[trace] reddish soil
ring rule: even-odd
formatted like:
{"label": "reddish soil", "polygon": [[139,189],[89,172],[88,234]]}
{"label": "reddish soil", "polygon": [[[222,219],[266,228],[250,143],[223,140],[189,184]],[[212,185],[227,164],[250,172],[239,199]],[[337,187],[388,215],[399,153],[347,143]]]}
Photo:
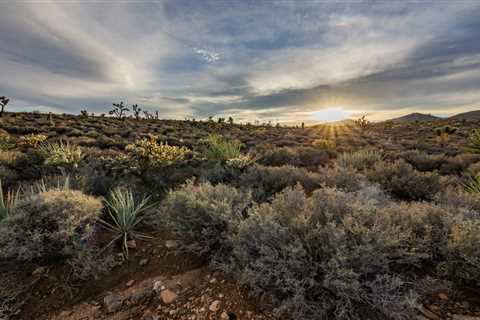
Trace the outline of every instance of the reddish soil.
{"label": "reddish soil", "polygon": [[[29,296],[19,315],[19,319],[35,319],[40,320],[66,319],[196,319],[271,319],[268,315],[258,309],[256,302],[249,298],[246,290],[240,286],[230,277],[219,272],[214,271],[197,258],[175,255],[175,249],[165,247],[166,237],[158,236],[151,240],[137,242],[137,249],[130,249],[130,259],[115,268],[101,279],[74,283],[68,282],[68,271],[66,267],[33,269],[34,276],[30,268],[29,276],[25,277],[26,272],[0,274],[0,280],[7,276],[11,281],[15,275],[18,281],[31,282]],[[155,292],[152,287],[156,280],[161,280],[165,287],[179,294],[175,302],[167,305],[161,300],[159,292]],[[103,299],[112,293],[126,297],[121,307],[113,312],[108,312]],[[218,310],[211,311],[210,307],[215,300],[220,301]],[[132,303],[131,299],[137,292],[143,295],[140,300]],[[148,259],[148,263],[141,265],[143,259]]]}

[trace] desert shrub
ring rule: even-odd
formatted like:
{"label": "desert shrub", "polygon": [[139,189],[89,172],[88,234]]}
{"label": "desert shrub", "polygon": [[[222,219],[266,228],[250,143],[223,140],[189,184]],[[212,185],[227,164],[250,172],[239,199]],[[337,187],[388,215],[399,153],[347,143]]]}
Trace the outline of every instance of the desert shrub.
{"label": "desert shrub", "polygon": [[[435,202],[443,206],[455,208],[464,208],[475,211],[480,212],[480,198],[473,192],[467,192],[469,188],[468,183],[462,188],[457,188],[450,186],[446,188],[437,194],[434,199]],[[480,184],[477,189],[480,190]],[[466,186],[467,190],[464,189]]]}
{"label": "desert shrub", "polygon": [[314,168],[318,166],[327,164],[330,159],[334,157],[335,153],[333,150],[327,149],[322,149],[311,147],[298,147],[293,150],[298,156],[298,162],[293,164],[302,167]]}
{"label": "desert shrub", "polygon": [[316,148],[323,149],[331,150],[335,150],[336,146],[335,142],[331,140],[325,139],[317,139],[312,142],[312,146]]}
{"label": "desert shrub", "polygon": [[165,143],[159,143],[156,136],[150,134],[148,137],[137,141],[133,144],[127,145],[126,150],[133,164],[137,166],[141,171],[150,168],[158,168],[172,165],[184,159],[185,155],[188,150],[186,148],[182,147],[171,146]]}
{"label": "desert shrub", "polygon": [[81,148],[75,145],[65,142],[61,141],[57,143],[46,143],[41,145],[40,151],[43,155],[45,159],[44,164],[48,166],[54,167],[58,167],[62,168],[67,169],[77,168],[79,164],[84,157],[84,155]]}
{"label": "desert shrub", "polygon": [[46,136],[42,134],[37,134],[31,133],[33,134],[22,136],[20,138],[20,144],[23,146],[35,148],[39,146],[39,145],[47,140],[47,136]]}
{"label": "desert shrub", "polygon": [[439,266],[440,271],[444,273],[444,274],[465,284],[470,284],[480,285],[480,222],[477,218],[475,221],[470,220],[462,222],[453,226],[451,232],[446,249],[446,261]]}
{"label": "desert shrub", "polygon": [[376,150],[370,150],[363,150],[352,152],[347,152],[343,153],[337,158],[337,162],[338,166],[345,168],[353,168],[357,170],[362,170],[370,168],[382,160],[382,155],[380,151]]}
{"label": "desert shrub", "polygon": [[453,157],[447,157],[443,163],[440,168],[439,173],[446,175],[459,175],[466,171],[470,165],[480,162],[480,154],[461,154]]}
{"label": "desert shrub", "polygon": [[332,188],[335,188],[346,191],[356,191],[362,188],[367,184],[367,180],[365,176],[361,173],[360,173],[352,167],[334,166],[336,167],[322,167],[318,169],[318,174],[320,177],[320,181],[325,185]]}
{"label": "desert shrub", "polygon": [[240,274],[242,280],[246,283],[258,294],[266,293],[272,297],[274,305],[279,313],[286,313],[294,319],[359,319],[372,318],[407,319],[413,315],[415,296],[407,279],[394,272],[392,266],[401,250],[402,233],[392,232],[395,228],[387,223],[374,207],[350,194],[328,189],[316,190],[308,199],[300,187],[287,189],[276,195],[272,202],[254,206],[249,212],[249,218],[241,223],[237,234],[232,234],[234,246],[233,255],[227,268],[234,270]]}
{"label": "desert shrub", "polygon": [[11,140],[10,136],[6,130],[0,129],[0,150],[7,150],[14,146],[11,142]]}
{"label": "desert shrub", "polygon": [[33,194],[17,202],[14,213],[4,219],[0,226],[0,259],[11,259],[23,261],[29,261],[40,259],[62,258],[71,254],[75,240],[88,240],[93,230],[93,224],[100,214],[102,207],[101,201],[78,191],[54,189],[43,192]]}
{"label": "desert shrub", "polygon": [[9,190],[5,193],[3,190],[2,180],[0,178],[0,221],[6,218],[12,214],[12,212],[15,208],[19,200],[20,195],[20,191],[18,189],[17,191]]}
{"label": "desert shrub", "polygon": [[278,166],[291,165],[293,166],[299,162],[298,155],[293,149],[286,147],[282,147],[280,148],[272,148],[267,150],[259,159],[259,163],[268,166]]}
{"label": "desert shrub", "polygon": [[[214,260],[225,256],[231,249],[231,244],[228,239],[235,231],[239,223],[244,217],[244,212],[251,201],[250,194],[228,186],[220,184],[214,186],[209,183],[203,183],[196,185],[192,182],[188,182],[180,189],[167,194],[162,206],[162,210],[168,217],[170,229],[180,238],[180,251],[187,252],[200,256],[207,256]],[[164,215],[159,216],[163,223]]]}
{"label": "desert shrub", "polygon": [[76,280],[98,279],[103,275],[108,274],[112,268],[119,264],[114,255],[104,249],[98,248],[91,245],[87,245],[76,242],[74,249],[74,255],[68,258],[66,262],[70,268],[71,272],[71,277]]}
{"label": "desert shrub", "polygon": [[3,181],[5,186],[9,186],[13,184],[18,178],[16,171],[2,165],[0,165],[0,181]]}
{"label": "desert shrub", "polygon": [[209,160],[212,161],[224,162],[230,159],[239,158],[241,155],[241,149],[243,145],[239,140],[230,140],[222,137],[218,135],[210,135],[207,139],[207,146],[204,152],[205,157]]}
{"label": "desert shrub", "polygon": [[271,167],[259,165],[255,165],[247,169],[238,179],[238,186],[252,189],[254,199],[257,201],[264,201],[266,200],[276,193],[281,191],[285,188],[294,186],[298,184],[302,185],[306,190],[311,191],[320,187],[322,182],[318,174],[310,172],[303,168],[299,168],[291,166]]}
{"label": "desert shrub", "polygon": [[15,159],[14,168],[16,169],[19,179],[26,180],[30,180],[41,179],[43,171],[42,168],[44,160],[44,156],[39,152],[37,150],[29,149],[26,153],[22,153],[18,155]]}
{"label": "desert shrub", "polygon": [[398,198],[406,200],[431,200],[436,193],[442,189],[442,182],[441,178],[437,173],[423,172],[416,171],[411,165],[402,160],[399,160],[392,163],[386,162],[379,162],[372,170],[368,172],[368,178],[372,181],[380,184],[385,191]]}
{"label": "desert shrub", "polygon": [[469,138],[468,150],[472,152],[473,153],[480,153],[480,129],[475,129],[474,131],[473,129]]}
{"label": "desert shrub", "polygon": [[430,155],[424,152],[417,150],[413,150],[402,153],[400,157],[413,166],[416,170],[424,172],[430,171],[439,170],[442,165],[446,161],[446,157],[442,154],[436,155]]}

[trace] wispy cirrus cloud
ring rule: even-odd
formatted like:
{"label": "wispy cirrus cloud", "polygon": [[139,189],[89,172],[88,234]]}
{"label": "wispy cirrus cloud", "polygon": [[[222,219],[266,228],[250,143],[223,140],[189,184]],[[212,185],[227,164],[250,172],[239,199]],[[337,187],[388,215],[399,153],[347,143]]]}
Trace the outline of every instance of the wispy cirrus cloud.
{"label": "wispy cirrus cloud", "polygon": [[9,2],[0,4],[0,94],[12,97],[11,108],[52,110],[77,113],[82,107],[97,112],[106,112],[113,101],[122,100],[160,111],[163,116],[177,118],[227,114],[245,120],[257,119],[290,122],[301,121],[318,110],[340,106],[355,113],[369,112],[379,119],[413,110],[435,113],[447,113],[479,107],[480,65],[480,4],[471,1],[415,3],[391,2],[324,2],[188,1],[179,0],[148,3],[108,2]]}

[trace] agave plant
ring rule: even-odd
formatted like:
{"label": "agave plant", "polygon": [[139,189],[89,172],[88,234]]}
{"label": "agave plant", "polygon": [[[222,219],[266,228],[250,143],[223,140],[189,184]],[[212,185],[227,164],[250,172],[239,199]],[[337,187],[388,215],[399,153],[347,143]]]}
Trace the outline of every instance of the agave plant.
{"label": "agave plant", "polygon": [[18,202],[20,197],[20,190],[15,191],[9,190],[4,196],[3,190],[2,183],[0,179],[0,221],[10,215]]}
{"label": "agave plant", "polygon": [[137,237],[149,238],[148,237],[136,231],[138,225],[145,217],[146,212],[155,204],[149,204],[150,197],[143,197],[140,201],[136,201],[131,191],[119,188],[116,188],[110,192],[109,200],[105,200],[108,213],[112,221],[111,223],[101,219],[100,222],[109,230],[117,234],[117,235],[106,247],[121,239],[122,243],[122,248],[127,259],[128,257],[128,240]]}
{"label": "agave plant", "polygon": [[477,176],[472,176],[470,177],[468,182],[464,183],[463,185],[466,191],[472,193],[480,194],[480,175],[475,175]]}

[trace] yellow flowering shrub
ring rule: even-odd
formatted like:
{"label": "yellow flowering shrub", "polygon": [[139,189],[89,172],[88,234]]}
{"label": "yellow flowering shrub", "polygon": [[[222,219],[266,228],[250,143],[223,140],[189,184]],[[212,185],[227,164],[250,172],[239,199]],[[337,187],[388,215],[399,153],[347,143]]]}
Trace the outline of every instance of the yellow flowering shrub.
{"label": "yellow flowering shrub", "polygon": [[158,137],[154,135],[149,135],[148,137],[138,140],[134,143],[126,146],[126,150],[130,159],[142,169],[154,167],[158,167],[169,166],[184,159],[188,149],[184,147],[171,146],[166,143],[158,142]]}

